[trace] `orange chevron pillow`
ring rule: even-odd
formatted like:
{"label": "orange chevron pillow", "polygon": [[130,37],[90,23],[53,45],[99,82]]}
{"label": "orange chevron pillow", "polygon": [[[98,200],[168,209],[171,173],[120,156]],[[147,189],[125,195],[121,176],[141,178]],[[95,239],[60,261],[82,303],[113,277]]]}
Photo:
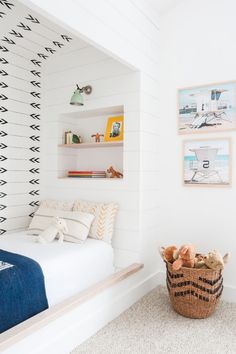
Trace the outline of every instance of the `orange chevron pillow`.
{"label": "orange chevron pillow", "polygon": [[80,200],[74,202],[73,211],[78,211],[88,213],[94,215],[94,219],[91,226],[88,237],[96,239],[102,240],[110,244],[113,236],[115,220],[118,209],[118,204],[113,202],[109,203],[100,203],[88,201]]}

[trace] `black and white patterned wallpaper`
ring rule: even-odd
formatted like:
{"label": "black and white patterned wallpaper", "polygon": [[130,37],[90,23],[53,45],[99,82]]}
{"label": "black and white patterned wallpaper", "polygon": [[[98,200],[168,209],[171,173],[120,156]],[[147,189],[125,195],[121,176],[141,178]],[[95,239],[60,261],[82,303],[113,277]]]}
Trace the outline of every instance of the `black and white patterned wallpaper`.
{"label": "black and white patterned wallpaper", "polygon": [[41,93],[41,72],[44,61],[63,49],[66,45],[70,45],[72,38],[66,34],[61,33],[47,20],[43,19],[15,0],[0,0],[0,234],[26,228],[35,210],[39,204],[40,188],[40,125]]}

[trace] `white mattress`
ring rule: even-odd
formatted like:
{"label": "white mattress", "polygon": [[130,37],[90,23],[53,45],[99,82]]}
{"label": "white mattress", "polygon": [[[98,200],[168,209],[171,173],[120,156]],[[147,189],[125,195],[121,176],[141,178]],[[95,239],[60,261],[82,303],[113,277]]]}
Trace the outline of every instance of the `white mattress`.
{"label": "white mattress", "polygon": [[35,236],[28,235],[25,231],[6,235],[0,237],[0,249],[26,256],[33,259],[39,263],[44,273],[46,291],[49,306],[52,306],[75,294],[100,281],[114,272],[113,261],[114,257],[112,247],[105,242],[89,238],[82,244],[78,244],[66,242],[61,244],[56,241],[48,244],[40,244],[35,241]]}

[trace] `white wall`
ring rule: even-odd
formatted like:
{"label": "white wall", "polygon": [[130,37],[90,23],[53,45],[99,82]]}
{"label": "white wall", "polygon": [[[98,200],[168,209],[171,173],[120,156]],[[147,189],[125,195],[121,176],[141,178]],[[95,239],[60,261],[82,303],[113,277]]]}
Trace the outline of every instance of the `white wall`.
{"label": "white wall", "polygon": [[162,107],[161,120],[162,124],[161,128],[162,132],[161,144],[162,148],[162,174],[161,189],[162,193],[161,214],[160,243],[166,245],[176,243],[180,245],[186,242],[194,242],[201,251],[205,252],[215,248],[224,253],[231,250],[232,258],[225,270],[225,285],[236,286],[236,279],[234,275],[236,247],[235,237],[236,233],[235,215],[236,183],[234,172],[232,188],[218,188],[182,187],[182,158],[181,151],[183,139],[213,138],[229,136],[233,137],[233,172],[236,161],[236,144],[235,132],[180,136],[177,133],[177,88],[230,80],[236,80],[235,70],[236,54],[235,42],[236,24],[235,20],[236,4],[234,0],[197,0],[187,0],[182,2],[176,8],[163,18],[161,25],[162,41],[162,74],[161,95]]}
{"label": "white wall", "polygon": [[[150,1],[134,0],[123,0],[118,2],[114,0],[100,0],[98,5],[96,0],[81,1],[83,0],[62,2],[55,7],[55,2],[46,0],[21,0],[21,2],[29,4],[50,19],[58,23],[62,23],[73,34],[85,39],[91,44],[134,68],[140,70],[140,89],[136,96],[138,108],[132,121],[132,133],[126,136],[126,142],[129,146],[129,150],[133,151],[133,160],[140,164],[136,175],[131,178],[129,182],[135,189],[138,183],[138,188],[131,193],[126,193],[127,203],[133,203],[140,213],[140,219],[134,219],[135,227],[140,230],[140,241],[137,249],[134,243],[131,233],[122,231],[119,237],[125,241],[134,252],[138,252],[139,259],[145,263],[147,273],[157,270],[156,261],[158,257],[156,249],[159,236],[159,211],[160,201],[158,197],[159,179],[159,169],[158,158],[159,148],[158,144],[159,122],[159,112],[158,85],[160,64],[159,59],[159,40],[158,15],[156,9],[152,6]],[[126,259],[131,261],[134,257],[130,258],[128,254]],[[101,189],[101,198],[105,195]],[[104,101],[106,106],[107,99],[105,97]],[[108,194],[112,199],[112,193]]]}
{"label": "white wall", "polygon": [[[42,77],[42,103],[43,107],[42,118],[42,152],[41,157],[42,161],[41,174],[41,199],[50,198],[71,200],[80,199],[105,202],[115,201],[119,203],[119,209],[113,241],[115,252],[115,263],[117,267],[124,267],[139,259],[140,242],[139,211],[140,177],[139,126],[140,116],[139,107],[140,73],[131,70],[122,64],[91,46],[63,55],[55,56],[45,65]],[[62,149],[57,147],[61,140],[62,132],[71,129],[76,132],[81,123],[86,131],[94,128],[88,126],[91,122],[91,118],[84,118],[78,119],[81,111],[87,111],[101,108],[124,105],[125,126],[124,131],[124,148],[113,148],[113,156],[119,150],[121,154],[124,149],[123,158],[113,158],[110,149],[87,150]],[[89,168],[107,168],[111,164],[118,163],[124,174],[124,180],[101,180],[57,179],[60,175],[65,174],[65,169],[76,169],[77,162],[81,161],[80,168],[86,168],[86,161],[90,157]],[[93,88],[92,94],[88,96],[84,95],[84,107],[71,106],[69,102],[77,82],[81,87],[89,83]],[[104,123],[101,127],[105,129],[108,115],[104,115],[92,118]],[[97,158],[101,157],[101,153],[107,156],[103,158],[104,165],[97,165],[98,161],[92,162]],[[104,133],[103,129],[100,133]]]}

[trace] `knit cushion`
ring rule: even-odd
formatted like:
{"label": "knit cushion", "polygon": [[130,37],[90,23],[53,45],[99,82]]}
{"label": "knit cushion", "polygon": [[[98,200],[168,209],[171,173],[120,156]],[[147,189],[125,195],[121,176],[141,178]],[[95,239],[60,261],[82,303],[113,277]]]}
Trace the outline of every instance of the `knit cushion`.
{"label": "knit cushion", "polygon": [[114,228],[115,219],[118,209],[118,204],[114,203],[100,203],[81,200],[77,200],[74,204],[73,209],[74,211],[78,211],[88,213],[94,215],[94,219],[91,226],[88,237],[96,239],[102,240],[110,244],[112,239]]}
{"label": "knit cushion", "polygon": [[73,209],[73,201],[65,201],[49,199],[45,199],[47,200],[43,200],[40,202],[40,206],[44,208],[49,208],[59,210],[64,210],[68,211]]}

